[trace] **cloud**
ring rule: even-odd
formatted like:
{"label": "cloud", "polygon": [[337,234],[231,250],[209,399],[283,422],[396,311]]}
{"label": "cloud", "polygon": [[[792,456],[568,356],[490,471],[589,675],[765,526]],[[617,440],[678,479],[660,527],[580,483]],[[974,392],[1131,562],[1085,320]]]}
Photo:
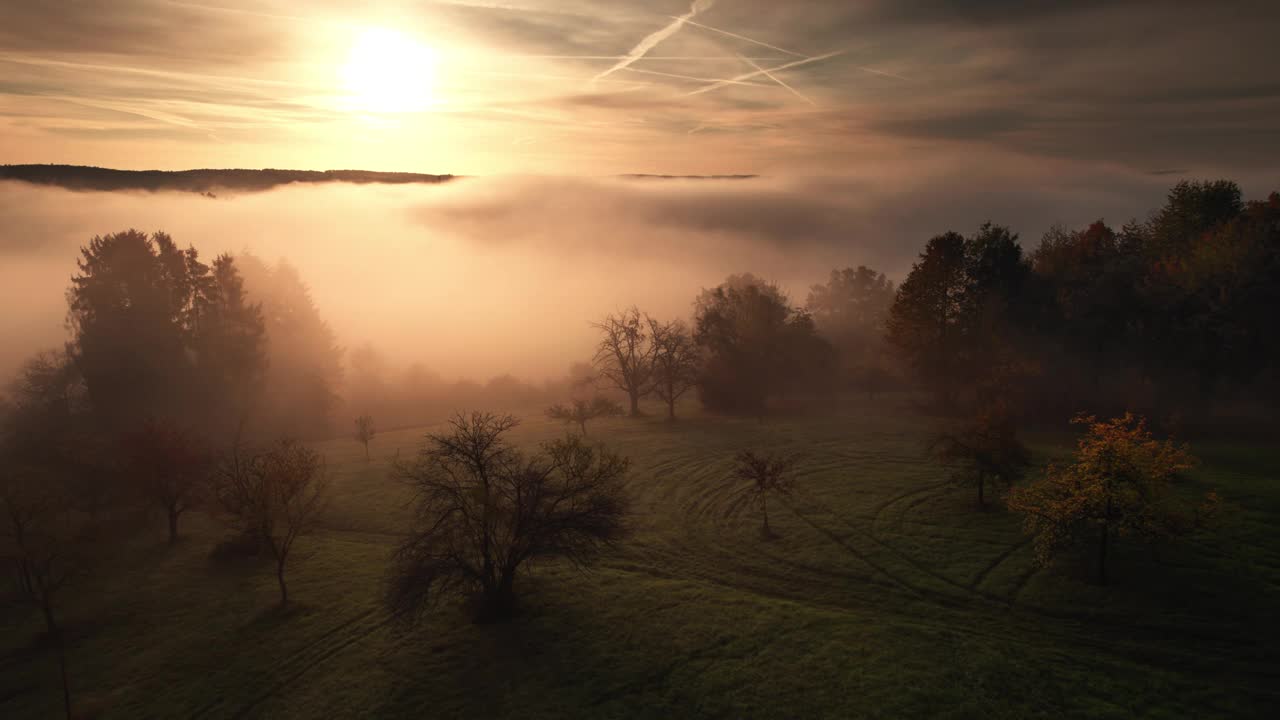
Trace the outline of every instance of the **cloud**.
{"label": "cloud", "polygon": [[[1226,165],[1249,169],[1275,168],[1280,154],[1280,89],[1271,74],[1280,52],[1272,37],[1280,5],[1259,0],[1214,3],[1142,0],[1064,2],[997,0],[765,1],[624,0],[601,8],[584,0],[388,2],[357,12],[344,3],[124,0],[111,3],[0,3],[0,127],[5,158],[111,164],[111,157],[174,167],[208,164],[221,153],[249,166],[361,167],[458,173],[586,170],[590,172],[757,172],[786,166],[805,172],[825,156],[827,172],[871,146],[890,163],[923,151],[941,155],[979,145],[997,153],[1125,165],[1132,169]],[[441,50],[438,111],[380,120],[405,132],[370,131],[367,119],[335,111],[334,67],[355,29],[367,24],[394,26]],[[550,152],[501,153],[491,148],[503,136]],[[374,146],[382,135],[386,148],[352,152],[346,140],[355,136]],[[663,147],[682,167],[653,165],[655,144]],[[820,105],[825,114],[780,116],[780,111],[813,110],[801,97]],[[739,78],[736,85],[698,85],[694,79]],[[838,53],[824,61],[785,67],[789,61]],[[779,82],[769,82],[753,65],[769,70]],[[584,94],[592,77],[605,80]]]}

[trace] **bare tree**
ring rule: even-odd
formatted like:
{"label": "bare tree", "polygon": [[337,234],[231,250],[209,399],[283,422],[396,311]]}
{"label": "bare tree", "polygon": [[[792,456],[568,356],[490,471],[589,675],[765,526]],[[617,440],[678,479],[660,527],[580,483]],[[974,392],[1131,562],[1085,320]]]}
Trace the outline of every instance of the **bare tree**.
{"label": "bare tree", "polygon": [[602,337],[593,358],[593,364],[601,378],[629,396],[631,417],[640,415],[639,400],[651,390],[650,382],[653,374],[653,349],[652,340],[647,331],[644,316],[637,308],[633,307],[616,315],[612,314],[593,326],[601,331]]}
{"label": "bare tree", "polygon": [[369,444],[376,435],[376,428],[372,416],[368,414],[363,414],[355,419],[354,423],[356,428],[355,439],[363,444],[366,456],[366,461],[370,459],[369,450]]}
{"label": "bare tree", "polygon": [[312,530],[327,500],[328,484],[321,455],[295,440],[282,439],[270,450],[247,461],[241,458],[238,448],[223,464],[218,491],[220,505],[243,532],[269,550],[275,563],[282,605],[288,605],[288,591],[285,578],[286,566],[298,537]]}
{"label": "bare tree", "polygon": [[767,538],[774,537],[768,522],[767,500],[771,494],[790,496],[794,483],[794,467],[798,459],[795,455],[787,456],[771,454],[757,454],[750,450],[739,452],[735,459],[736,463],[732,476],[751,483],[741,492],[747,499],[758,504],[762,510],[763,518],[762,535]]}
{"label": "bare tree", "polygon": [[45,621],[47,634],[57,654],[66,718],[72,718],[71,700],[64,637],[56,615],[57,599],[67,581],[78,568],[83,559],[77,549],[71,499],[47,478],[21,474],[10,464],[0,470],[0,558],[11,570],[18,596],[41,611]]}
{"label": "bare tree", "polygon": [[147,420],[137,430],[124,436],[131,471],[144,500],[160,507],[167,517],[170,545],[177,543],[179,518],[188,510],[204,501],[208,490],[212,467],[212,457],[189,433],[155,420]]}
{"label": "bare tree", "polygon": [[675,420],[675,404],[685,393],[696,385],[699,359],[698,349],[686,324],[678,320],[663,324],[651,318],[647,318],[652,346],[653,390],[668,405],[668,420]]}
{"label": "bare tree", "polygon": [[549,408],[546,413],[550,419],[579,424],[583,437],[587,434],[586,425],[589,421],[600,417],[619,416],[624,412],[619,404],[605,397],[598,396],[589,401],[578,399],[573,400],[572,404],[568,406],[558,403]]}
{"label": "bare tree", "polygon": [[431,435],[416,460],[399,465],[396,474],[416,492],[416,518],[408,536],[394,553],[386,600],[393,615],[411,624],[442,595],[461,594],[475,598],[474,617],[479,622],[509,617],[515,606],[514,583],[520,570],[533,560],[558,557],[582,567],[621,537],[627,504],[621,482],[630,462],[602,447],[590,447],[576,436],[546,444],[540,454],[528,459],[511,446],[504,436],[519,423],[514,417],[477,413],[453,418],[449,434]]}

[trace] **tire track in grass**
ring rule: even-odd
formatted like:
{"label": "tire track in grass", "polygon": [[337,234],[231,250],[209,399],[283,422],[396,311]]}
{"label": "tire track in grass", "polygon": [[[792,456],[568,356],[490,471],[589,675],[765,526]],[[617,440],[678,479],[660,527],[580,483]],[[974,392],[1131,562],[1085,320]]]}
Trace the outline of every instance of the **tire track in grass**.
{"label": "tire track in grass", "polygon": [[[309,660],[286,677],[278,681],[270,688],[257,696],[231,717],[237,719],[246,717],[259,706],[274,697],[294,683],[309,671],[351,646],[365,639],[374,632],[390,625],[392,618],[388,617],[370,627],[363,633],[351,636],[324,651],[319,655]],[[369,614],[378,612],[374,609]]]}
{"label": "tire track in grass", "polygon": [[[335,643],[328,642],[353,626],[379,613],[379,609],[374,608],[358,614],[331,628],[293,653],[276,665],[275,677],[281,678],[229,717],[238,718],[245,717],[259,705],[274,696],[294,682],[308,671],[334,655],[390,623],[390,617],[375,623],[361,632],[342,637]],[[218,709],[225,703],[221,697],[195,710],[190,717],[201,718]],[[320,647],[318,654],[311,653]]]}
{"label": "tire track in grass", "polygon": [[[1260,696],[1280,699],[1280,691],[1240,679],[1246,677],[1269,684],[1276,680],[1275,673],[1257,667],[1256,662],[1233,656],[1219,648],[1211,655],[1204,653],[1205,648],[1184,650],[1166,643],[1151,643],[1138,636],[1117,636],[1109,633],[1102,639],[1091,633],[1070,630],[1062,626],[1046,626],[1043,621],[1047,617],[1077,625],[1081,629],[1100,630],[1095,624],[1080,617],[1017,613],[1008,608],[996,613],[965,614],[963,618],[922,616],[915,612],[880,603],[852,605],[779,592],[772,586],[764,588],[729,582],[719,577],[699,573],[683,574],[636,567],[613,567],[618,572],[707,584],[772,600],[792,603],[821,610],[864,615],[892,615],[899,624],[930,631],[959,635],[1024,646],[1033,638],[1038,649],[1059,653],[1063,647],[1087,648],[1102,655],[1144,665],[1170,666],[1184,664],[1203,668],[1222,687]],[[946,612],[972,611],[973,605],[941,602]],[[925,590],[922,599],[938,599]],[[994,611],[999,606],[984,605]]]}
{"label": "tire track in grass", "polygon": [[[986,599],[990,598],[924,565],[914,558],[877,537],[871,532],[856,526],[837,513],[824,503],[802,493],[796,493],[808,503],[831,517],[854,533],[862,535],[923,574],[967,594]],[[816,528],[816,524],[795,507],[791,506],[796,515]],[[836,534],[826,530],[820,530],[833,539],[840,538]],[[841,537],[837,542],[847,548],[852,547]]]}
{"label": "tire track in grass", "polygon": [[[1024,539],[1008,548],[997,556],[986,566],[976,574],[969,584],[970,589],[976,589],[982,584],[992,571],[1017,551],[1029,545],[1032,541],[1029,537]],[[1010,603],[1014,599],[1010,597]]]}
{"label": "tire track in grass", "polygon": [[[871,533],[873,536],[876,525],[880,523],[880,517],[889,507],[907,498],[936,490],[950,484],[947,480],[930,484],[926,486],[910,490],[899,494],[881,503],[874,508],[872,515],[870,519],[870,524],[872,529]],[[813,502],[826,507],[821,501],[813,500]]]}
{"label": "tire track in grass", "polygon": [[847,542],[846,540],[827,528],[823,527],[801,512],[789,501],[783,502],[798,518],[878,572],[896,585],[912,594],[923,597],[927,591],[921,589],[891,572],[883,565],[874,560],[868,555]]}

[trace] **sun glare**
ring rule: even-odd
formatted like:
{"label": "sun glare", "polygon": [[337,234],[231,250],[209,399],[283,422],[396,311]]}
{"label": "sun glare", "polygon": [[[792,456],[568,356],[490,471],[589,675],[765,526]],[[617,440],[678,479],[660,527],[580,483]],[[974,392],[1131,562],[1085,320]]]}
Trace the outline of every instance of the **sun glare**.
{"label": "sun glare", "polygon": [[365,29],[355,38],[341,74],[349,109],[360,112],[388,113],[421,111],[435,104],[434,87],[436,58],[431,49],[398,31],[381,28]]}

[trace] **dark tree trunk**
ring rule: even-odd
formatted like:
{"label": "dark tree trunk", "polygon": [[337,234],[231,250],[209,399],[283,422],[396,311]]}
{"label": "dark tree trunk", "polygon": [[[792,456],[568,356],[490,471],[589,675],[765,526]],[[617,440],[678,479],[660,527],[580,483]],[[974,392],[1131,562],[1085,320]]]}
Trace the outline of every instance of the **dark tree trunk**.
{"label": "dark tree trunk", "polygon": [[767,498],[762,496],[762,503],[763,521],[762,534],[766,537],[772,537],[772,532],[769,525],[767,507]]}
{"label": "dark tree trunk", "polygon": [[178,537],[178,520],[179,514],[174,508],[170,508],[168,514],[169,539],[168,541],[170,545],[176,544]]}
{"label": "dark tree trunk", "polygon": [[1099,546],[1098,563],[1098,579],[1100,585],[1108,585],[1108,576],[1106,563],[1109,538],[1109,529],[1108,524],[1104,522],[1102,528]]}
{"label": "dark tree trunk", "polygon": [[72,710],[68,671],[67,668],[65,646],[60,633],[55,639],[57,647],[56,648],[60,671],[60,675],[62,687],[65,713],[67,720],[71,720],[72,716]]}
{"label": "dark tree trunk", "polygon": [[633,417],[640,415],[639,404],[639,393],[633,390],[629,392],[630,406],[630,415]]}
{"label": "dark tree trunk", "polygon": [[1110,514],[1112,505],[1110,496],[1108,494],[1105,512],[1102,524],[1102,530],[1099,543],[1098,566],[1098,581],[1100,585],[1108,585],[1108,576],[1106,563],[1109,540],[1109,526]]}
{"label": "dark tree trunk", "polygon": [[582,435],[585,437],[587,434],[586,420],[580,421],[580,427]]}
{"label": "dark tree trunk", "polygon": [[474,621],[478,623],[487,623],[503,621],[511,617],[515,613],[516,603],[514,588],[514,577],[508,576],[503,578],[496,584],[485,588],[480,599],[480,605],[476,609]]}
{"label": "dark tree trunk", "polygon": [[364,446],[366,457],[366,461],[370,461],[369,445],[368,441],[364,441]]}
{"label": "dark tree trunk", "polygon": [[44,601],[41,606],[46,625],[47,633],[52,637],[57,639],[60,635],[60,630],[55,618],[51,603]]}
{"label": "dark tree trunk", "polygon": [[288,595],[287,586],[285,580],[285,571],[284,562],[280,561],[277,565],[277,576],[281,597],[281,605],[284,606],[288,604]]}
{"label": "dark tree trunk", "polygon": [[676,418],[675,411],[675,402],[674,398],[668,400],[668,420],[673,422]]}

